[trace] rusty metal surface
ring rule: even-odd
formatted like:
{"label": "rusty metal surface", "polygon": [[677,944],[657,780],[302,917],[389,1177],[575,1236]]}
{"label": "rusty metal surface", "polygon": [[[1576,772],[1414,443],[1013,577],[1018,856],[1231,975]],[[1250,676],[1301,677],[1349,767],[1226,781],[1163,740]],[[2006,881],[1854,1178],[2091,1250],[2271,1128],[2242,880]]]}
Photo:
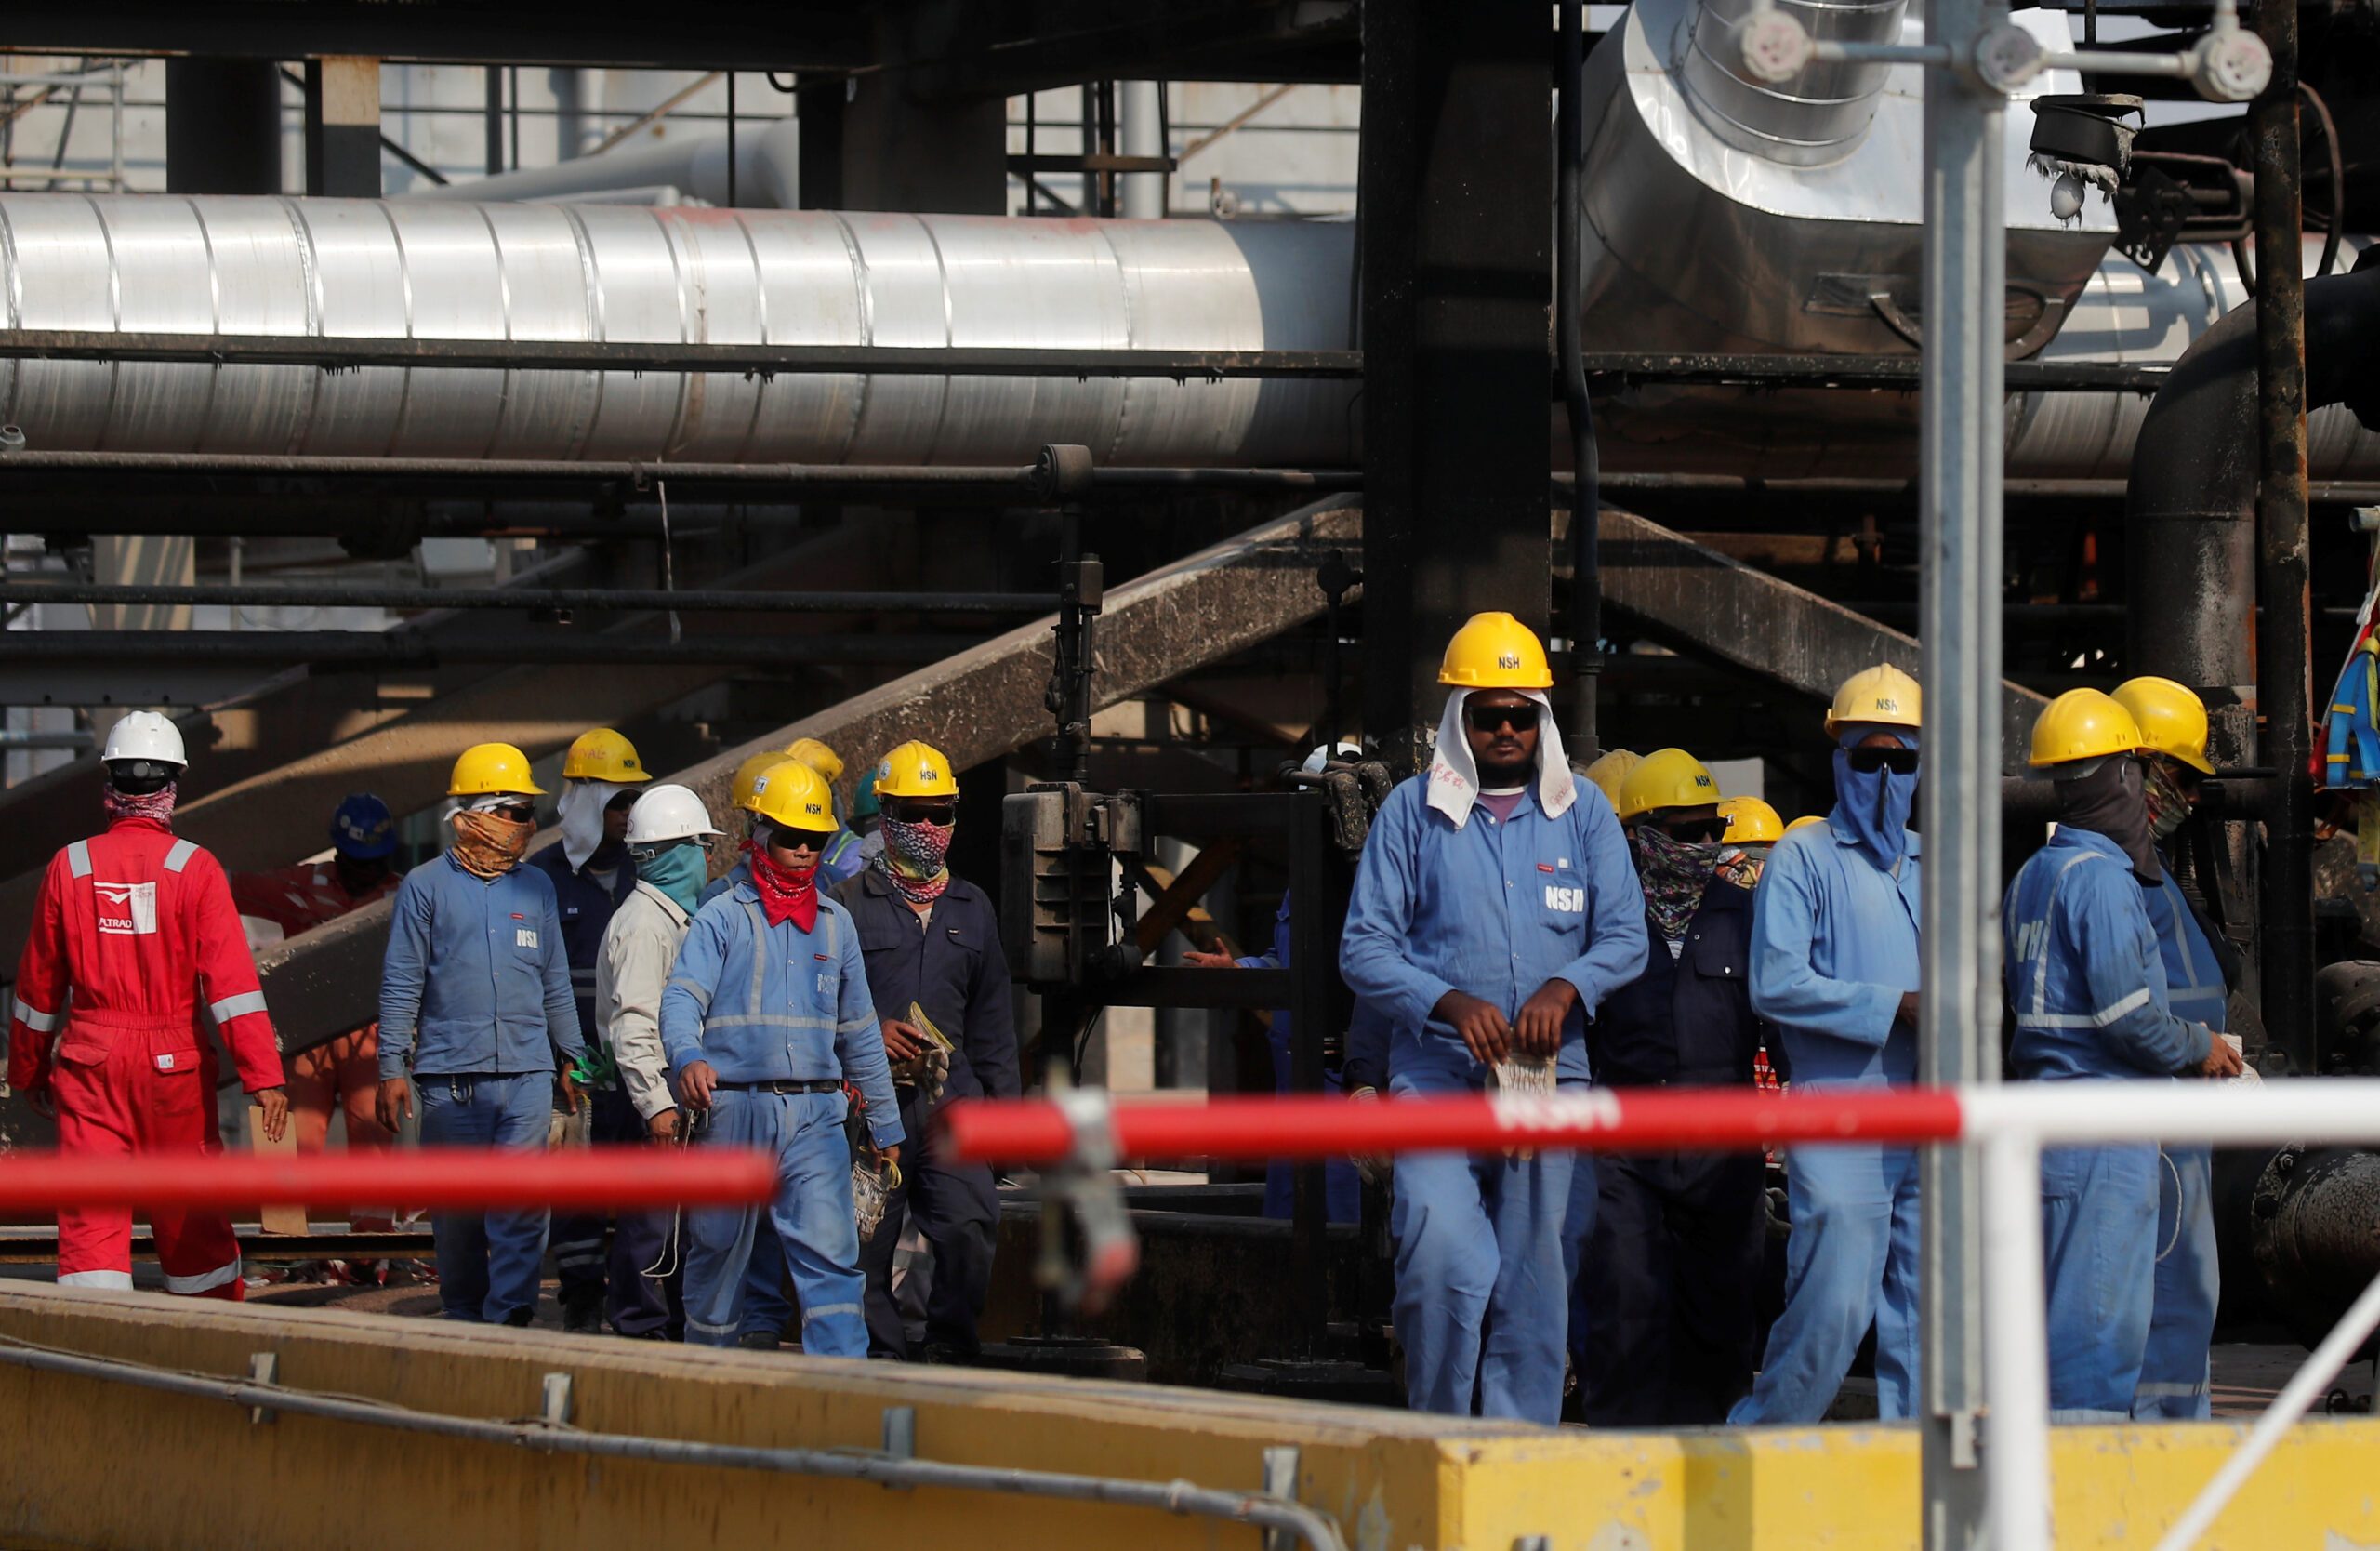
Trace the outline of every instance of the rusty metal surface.
{"label": "rusty metal surface", "polygon": [[[1633,514],[1605,509],[1600,525],[1605,601],[1654,633],[1683,648],[1817,698],[1828,699],[1844,677],[1876,662],[1891,662],[1913,673],[1921,662],[1915,639]],[[2029,689],[2003,681],[2003,749],[2012,759],[2027,747],[2030,724],[2047,699]],[[1557,554],[1567,532],[1567,514],[1556,511]]]}
{"label": "rusty metal surface", "polygon": [[[1313,573],[1327,549],[1354,550],[1361,541],[1361,509],[1351,497],[1320,502],[1108,591],[1093,690],[1095,706],[1110,705],[1293,628],[1318,615],[1324,603]],[[1048,734],[1051,718],[1042,704],[1051,663],[1051,620],[1045,618],[667,777],[697,789],[714,815],[727,815],[732,772],[748,756],[811,736],[844,751],[853,776],[898,742],[919,737],[944,750],[960,770],[1003,756]],[[373,1014],[386,935],[385,901],[298,936],[259,956],[258,966],[284,1049],[293,1052],[324,1041]],[[523,707],[537,706],[540,741],[531,754],[559,747],[599,716],[562,715],[518,689],[501,698],[518,718]],[[905,548],[885,542],[880,524],[856,547],[857,529],[821,542],[868,551]],[[813,549],[801,574],[814,580],[821,555]],[[451,738],[435,762],[442,784]],[[277,776],[257,784],[264,794],[279,789]],[[549,829],[537,841],[552,844],[560,832]]]}

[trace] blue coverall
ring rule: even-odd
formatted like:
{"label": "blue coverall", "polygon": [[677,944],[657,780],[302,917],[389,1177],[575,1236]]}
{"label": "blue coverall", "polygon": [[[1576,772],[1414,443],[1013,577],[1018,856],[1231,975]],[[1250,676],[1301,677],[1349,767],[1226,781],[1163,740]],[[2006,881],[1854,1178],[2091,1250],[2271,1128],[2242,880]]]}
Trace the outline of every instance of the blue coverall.
{"label": "blue coverall", "polygon": [[[1461,828],[1426,803],[1426,776],[1403,782],[1382,806],[1361,858],[1341,953],[1342,974],[1356,995],[1375,1003],[1392,1025],[1387,1068],[1392,1094],[1478,1091],[1489,1074],[1433,1009],[1452,989],[1485,999],[1511,1018],[1549,980],[1567,979],[1579,994],[1564,1030],[1556,1072],[1568,1084],[1589,1080],[1585,1023],[1608,993],[1641,972],[1646,949],[1643,895],[1610,805],[1588,798],[1550,817],[1532,786],[1504,822],[1475,802]],[[1571,1153],[1540,1149],[1526,1157],[1406,1154],[1396,1159],[1391,1229],[1396,1242],[1395,1326],[1406,1351],[1408,1397],[1415,1409],[1456,1415],[1480,1414],[1555,1424],[1560,1413],[1567,1319],[1562,1238],[1573,1175]]]}
{"label": "blue coverall", "polygon": [[[655,1327],[668,1317],[662,1283],[640,1275],[666,1248],[666,1219],[648,1213],[623,1214],[611,1250],[608,1279],[605,1243],[608,1213],[557,1213],[552,1222],[551,1239],[561,1295],[566,1306],[578,1300],[602,1297],[610,1282],[613,1322]],[[609,887],[586,869],[571,868],[564,845],[556,842],[529,856],[527,865],[543,872],[552,883],[583,1033],[590,1046],[601,1044],[601,1027],[593,1006],[596,969],[603,935],[620,904],[635,890],[635,866],[621,848]],[[630,1144],[643,1141],[646,1128],[616,1080],[588,1092],[591,1140],[600,1144]]]}
{"label": "blue coverall", "polygon": [[[2203,1144],[2172,1143],[2162,1147],[2152,1318],[2132,1414],[2141,1420],[2203,1420],[2210,1415],[2210,1347],[2220,1295],[2217,1247],[2211,1205],[2211,1147]],[[2228,987],[2220,954],[2169,870],[2157,886],[2144,890],[2146,904],[2166,973],[2169,1008],[2179,1018],[2203,1024],[2219,1036],[2228,1027]]]}
{"label": "blue coverall", "polygon": [[[1906,831],[1900,861],[1887,871],[1862,851],[1839,811],[1825,823],[1788,834],[1773,848],[1755,895],[1750,970],[1752,1007],[1779,1031],[1797,1091],[1877,1089],[1913,1081],[1918,1062],[1914,1030],[1898,1018],[1900,998],[1919,986],[1921,840]],[[1912,1148],[1839,1145],[1792,1148],[1787,1160],[1790,1220],[1784,1310],[1772,1328],[1754,1389],[1729,1412],[1730,1425],[1813,1424],[1824,1419],[1871,1323],[1875,1326],[1879,1413],[1887,1420],[1912,1415],[1917,1367],[1918,1162]]]}
{"label": "blue coverall", "polygon": [[922,921],[880,871],[870,869],[837,887],[834,897],[851,912],[863,951],[868,990],[881,1015],[906,1021],[913,1002],[954,1045],[944,1097],[929,1107],[914,1085],[897,1087],[903,1132],[919,1140],[904,1159],[902,1183],[891,1192],[877,1233],[860,1247],[871,1355],[907,1358],[910,1346],[891,1287],[894,1255],[906,1218],[913,1217],[934,1254],[926,1307],[925,1342],[972,1357],[978,1348],[977,1323],[988,1298],[998,1219],[998,1190],[989,1166],[951,1162],[942,1157],[927,1123],[942,1101],[972,1097],[1016,1098],[1022,1091],[1009,975],[998,935],[997,911],[981,888],[955,877]]}
{"label": "blue coverall", "polygon": [[[793,1306],[787,1294],[785,1265],[781,1248],[774,1235],[758,1235],[747,1268],[740,1338],[782,1337],[793,1318]],[[726,874],[707,883],[698,895],[697,909],[750,879],[749,864],[740,856]],[[823,892],[834,884],[822,867],[817,883]]]}
{"label": "blue coverall", "polygon": [[[1765,1244],[1765,1158],[1752,1148],[1731,1152],[1676,1152],[1614,1156],[1596,1162],[1600,1200],[1587,1227],[1593,1248],[1574,1283],[1573,1320],[1592,1311],[1584,1341],[1573,1331],[1590,1426],[1716,1425],[1749,1388],[1758,1348],[1757,1304]],[[1588,1039],[1598,1083],[1619,1089],[1672,1086],[1750,1086],[1765,1028],[1750,1005],[1748,971],[1754,892],[1714,878],[1685,929],[1674,959],[1656,929],[1645,973],[1606,999]]]}
{"label": "blue coverall", "polygon": [[[2012,881],[2003,908],[2005,981],[2016,1031],[2010,1050],[2012,1077],[2022,1081],[2170,1078],[2205,1061],[2213,1035],[2202,1024],[2185,1023],[2168,1009],[2164,968],[2139,882],[2122,848],[2096,832],[2062,825]],[[2143,1144],[2045,1149],[2042,1166],[2051,1407],[2055,1421],[2122,1420],[2131,1415],[2152,1313],[2158,1198],[2158,1148]]]}
{"label": "blue coverall", "polygon": [[[1335,1158],[1325,1165],[1326,1217],[1332,1223],[1355,1223],[1360,1216],[1360,1181],[1351,1161]],[[1267,1033],[1276,1093],[1289,1093],[1291,1087],[1293,1019],[1288,1008],[1272,1009]],[[1264,955],[1241,956],[1236,961],[1241,968],[1287,968],[1290,966],[1291,897],[1286,892],[1276,911],[1270,950]],[[1267,1164],[1263,1212],[1267,1218],[1287,1219],[1293,1215],[1295,1166],[1275,1160]],[[1336,1094],[1347,1089],[1342,1072],[1325,1071],[1323,1091]]]}
{"label": "blue coverall", "polygon": [[[662,1001],[662,1036],[679,1079],[694,1061],[707,1062],[718,1076],[707,1134],[717,1144],[758,1147],[778,1158],[780,1192],[766,1213],[802,1303],[802,1348],[813,1355],[865,1358],[867,1346],[841,1082],[853,1082],[868,1106],[868,1123],[876,1145],[886,1147],[905,1139],[879,1028],[870,1000],[859,938],[847,911],[830,898],[820,898],[812,932],[791,921],[769,925],[753,885],[746,882],[700,908],[689,931]],[[726,1346],[740,1333],[745,1276],[763,1214],[758,1207],[689,1212],[683,1297],[688,1342]]]}
{"label": "blue coverall", "polygon": [[[394,896],[379,1003],[378,1070],[384,1081],[412,1074],[419,1100],[423,1144],[494,1147],[535,1152],[548,1145],[557,1060],[575,1061],[584,1050],[552,886],[544,873],[522,866],[483,881],[443,854],[412,869]],[[527,1323],[535,1309],[549,1217],[541,1211],[435,1216],[433,1229],[443,1315],[457,1320]]]}

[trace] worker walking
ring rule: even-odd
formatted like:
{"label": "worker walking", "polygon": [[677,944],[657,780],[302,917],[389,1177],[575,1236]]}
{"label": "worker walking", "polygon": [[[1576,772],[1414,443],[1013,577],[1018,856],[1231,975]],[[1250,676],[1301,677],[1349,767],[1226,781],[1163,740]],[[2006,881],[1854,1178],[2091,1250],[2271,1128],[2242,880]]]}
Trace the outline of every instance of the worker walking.
{"label": "worker walking", "polygon": [[[2174,845],[2198,805],[2203,778],[2215,773],[2207,755],[2208,716],[2197,694],[2172,680],[2139,676],[2118,687],[2112,697],[2135,717],[2147,756],[2143,796],[2152,842],[2158,848],[2161,877],[2144,896],[2166,975],[2169,1007],[2176,1017],[2204,1025],[2237,1053],[2242,1042],[2227,1032],[2228,993],[2241,970],[2237,950],[2174,876]],[[2210,1349],[2221,1289],[2211,1198],[2212,1148],[2205,1144],[2170,1143],[2162,1146],[2152,1316],[2132,1415],[2140,1420],[2205,1420],[2210,1414]]]}
{"label": "worker walking", "polygon": [[[1449,642],[1439,682],[1450,687],[1430,770],[1398,786],[1380,809],[1359,865],[1340,961],[1347,984],[1391,1020],[1388,1075],[1393,1094],[1479,1091],[1493,1080],[1529,1092],[1588,1080],[1584,1025],[1611,990],[1643,972],[1646,948],[1644,900],[1610,804],[1587,797],[1564,757],[1545,692],[1554,682],[1540,641],[1508,613],[1475,615]],[[1555,1423],[1562,1398],[1567,1320],[1563,1239],[1573,1155],[1542,1149],[1520,1155],[1404,1154],[1395,1162],[1395,1330],[1405,1348],[1408,1393],[1417,1410]]]}
{"label": "worker walking", "polygon": [[[568,1133],[572,1140],[614,1144],[642,1140],[645,1127],[621,1087],[596,1015],[595,987],[601,945],[616,909],[633,892],[638,875],[624,845],[630,809],[650,776],[631,741],[612,728],[596,728],[580,735],[564,755],[563,790],[558,805],[562,839],[528,858],[552,883],[587,1056],[577,1076],[588,1112]],[[607,1214],[572,1212],[553,1217],[551,1239],[565,1331],[587,1333],[600,1329],[605,1306]]]}
{"label": "worker walking", "polygon": [[[2163,879],[2148,825],[2140,730],[2129,712],[2110,696],[2087,688],[2062,694],[2036,719],[2030,763],[2056,782],[2056,829],[2011,882],[2003,911],[2006,987],[2015,1027],[2009,1060],[2013,1079],[2043,1081],[2167,1078],[2188,1072],[2231,1075],[2239,1059],[2204,1024],[2177,1017],[2169,1006],[2164,964],[2143,893]],[[2160,1165],[2155,1146],[2140,1143],[2045,1149],[2041,1163],[2052,1413],[2056,1420],[2122,1420],[2132,1414],[2153,1309]]]}
{"label": "worker walking", "polygon": [[[697,794],[681,785],[660,785],[647,789],[631,808],[625,842],[638,873],[637,884],[607,927],[598,956],[595,1003],[601,1038],[611,1054],[626,1100],[654,1143],[681,1141],[679,1110],[669,1088],[659,1022],[663,992],[690,923],[707,868],[707,842],[720,835]],[[608,1261],[608,1314],[615,1332],[632,1338],[658,1338],[683,1315],[673,1309],[681,1281],[671,1238],[674,1213],[638,1212],[620,1214],[614,1227]]]}
{"label": "worker walking", "polygon": [[[259,1103],[266,1137],[278,1141],[288,1124],[282,1065],[258,979],[224,874],[214,855],[170,829],[186,752],[178,728],[157,712],[131,711],[112,727],[101,755],[106,830],[56,853],[44,873],[17,977],[7,1081],[57,1120],[59,1151],[69,1156],[183,1155],[221,1151],[215,1097],[217,1068],[205,1022],[220,1029],[246,1092]],[[168,1292],[237,1300],[244,1296],[242,1256],[226,1211],[157,1207],[147,1212]],[[57,1281],[62,1285],[131,1289],[131,1211],[122,1207],[60,1207]]]}
{"label": "worker walking", "polygon": [[[231,877],[231,888],[252,952],[260,950],[376,902],[395,892],[400,882],[390,863],[396,847],[395,820],[384,802],[368,792],[345,797],[334,813],[329,829],[331,859]],[[324,1151],[333,1111],[343,1111],[347,1149],[387,1152],[397,1139],[377,1120],[377,1023],[369,1022],[305,1050],[287,1059],[288,1084],[299,1153]],[[350,1205],[349,1222],[357,1231],[391,1231],[395,1227],[393,1204]],[[371,1261],[328,1262],[331,1275],[353,1281],[377,1282],[380,1268]]]}
{"label": "worker walking", "polygon": [[769,1207],[690,1211],[685,1263],[686,1340],[726,1346],[741,1335],[746,1272],[755,1240],[763,1234],[779,1240],[801,1302],[803,1350],[816,1356],[864,1357],[868,1350],[843,1087],[851,1082],[862,1096],[876,1154],[897,1167],[904,1135],[856,930],[846,909],[816,890],[818,857],[836,829],[827,785],[804,764],[787,759],[758,777],[755,834],[746,844],[750,878],[699,908],[662,998],[662,1033],[682,1107],[707,1120],[711,1141],[765,1150],[779,1162],[780,1190]]}
{"label": "worker walking", "polygon": [[[1629,1154],[1598,1160],[1599,1202],[1580,1286],[1587,1310],[1584,1415],[1592,1426],[1717,1425],[1750,1387],[1757,1348],[1757,1294],[1766,1234],[1764,1155],[1751,1150]],[[1652,948],[1643,974],[1609,995],[1588,1035],[1596,1080],[1613,1088],[1750,1086],[1765,1030],[1751,1003],[1748,980],[1754,895],[1720,873],[1726,829],[1716,783],[1700,761],[1673,748],[1650,754],[1621,784],[1618,810],[1634,852]]]}
{"label": "worker walking", "polygon": [[977,1325],[988,1298],[999,1210],[995,1182],[987,1165],[954,1163],[935,1145],[928,1123],[944,1102],[963,1097],[1015,1098],[1022,1093],[1009,978],[995,908],[981,889],[949,871],[947,855],[959,816],[956,776],[942,752],[920,741],[893,749],[870,777],[880,802],[887,848],[878,864],[836,887],[833,896],[853,917],[892,1072],[904,1134],[917,1139],[903,1175],[889,1190],[882,1220],[860,1250],[871,1356],[912,1356],[892,1285],[894,1253],[906,1220],[912,1218],[933,1253],[923,1343],[916,1354],[929,1361],[966,1361],[979,1351]]}
{"label": "worker walking", "polygon": [[[585,1053],[551,881],[544,871],[521,865],[536,826],[529,761],[512,745],[475,745],[458,757],[450,780],[452,846],[407,874],[394,900],[380,996],[378,1120],[392,1132],[411,1114],[418,1087],[422,1143],[536,1152],[548,1146],[557,1068],[567,1098],[577,1098],[572,1067]],[[548,1226],[546,1212],[436,1215],[433,1229],[443,1315],[451,1319],[527,1326],[534,1317]]]}
{"label": "worker walking", "polygon": [[[1750,967],[1752,1010],[1777,1027],[1798,1089],[1843,1091],[1911,1083],[1917,1074],[1916,995],[1920,974],[1920,846],[1908,824],[1919,778],[1919,684],[1900,669],[1883,664],[1856,673],[1839,687],[1825,723],[1834,748],[1835,804],[1824,823],[1789,830],[1769,854],[1754,895]],[[1813,1424],[1824,1419],[1872,1322],[1880,1415],[1890,1421],[1911,1415],[1917,1379],[1918,1160],[1914,1149],[1864,1145],[1793,1147],[1787,1160],[1790,1222],[1784,1309],[1771,1330],[1755,1385],[1729,1412],[1730,1425]]]}

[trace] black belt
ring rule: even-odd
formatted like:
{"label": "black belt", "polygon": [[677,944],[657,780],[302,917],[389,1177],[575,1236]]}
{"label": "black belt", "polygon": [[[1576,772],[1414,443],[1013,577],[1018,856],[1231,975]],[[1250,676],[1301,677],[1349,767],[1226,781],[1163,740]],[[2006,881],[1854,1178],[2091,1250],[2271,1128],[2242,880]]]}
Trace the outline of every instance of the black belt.
{"label": "black belt", "polygon": [[760,1092],[781,1095],[837,1093],[844,1087],[841,1080],[776,1080],[753,1081],[716,1081],[713,1085],[716,1090],[734,1092]]}

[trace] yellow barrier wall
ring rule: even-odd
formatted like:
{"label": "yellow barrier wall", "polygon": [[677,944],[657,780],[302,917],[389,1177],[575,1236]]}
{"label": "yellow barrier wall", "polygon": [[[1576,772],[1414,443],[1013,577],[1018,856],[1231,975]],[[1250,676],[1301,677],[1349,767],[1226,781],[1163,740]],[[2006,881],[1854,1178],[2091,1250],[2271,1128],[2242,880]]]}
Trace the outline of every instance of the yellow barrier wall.
{"label": "yellow barrier wall", "polygon": [[[1353,1551],[1507,1551],[1520,1535],[1547,1534],[1562,1551],[1916,1551],[1918,1443],[1910,1429],[1879,1426],[1675,1435],[1563,1432],[1165,1388],[745,1354],[337,1313],[207,1304],[24,1283],[0,1288],[0,1338],[229,1377],[245,1377],[252,1352],[278,1352],[282,1383],[481,1419],[534,1418],[545,1372],[573,1372],[578,1427],[761,1446],[877,1448],[886,1406],[914,1406],[919,1457],[1256,1490],[1267,1445],[1301,1447],[1300,1500],[1339,1519]],[[258,1426],[235,1406],[0,1365],[0,1544],[46,1547],[326,1544],[451,1551],[486,1546],[915,1545],[969,1551],[1129,1546],[1133,1551],[1255,1551],[1254,1531],[1153,1512],[687,1466],[574,1459],[289,1415]],[[2149,1547],[2241,1430],[2213,1425],[2059,1429],[2056,1442],[2060,1547]],[[2343,1551],[2380,1544],[2380,1422],[2343,1420],[2307,1424],[2260,1473],[2209,1542],[2228,1551]]]}

